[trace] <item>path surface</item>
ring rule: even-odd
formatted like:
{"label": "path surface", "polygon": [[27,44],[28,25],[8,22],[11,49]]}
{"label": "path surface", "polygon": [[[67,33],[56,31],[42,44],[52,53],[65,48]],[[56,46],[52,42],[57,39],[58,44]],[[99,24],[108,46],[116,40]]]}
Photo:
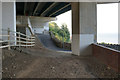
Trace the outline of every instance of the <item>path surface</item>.
{"label": "path surface", "polygon": [[62,48],[57,47],[53,41],[52,40],[49,34],[36,34],[40,40],[43,45],[47,48],[52,50],[61,51],[68,51]]}
{"label": "path surface", "polygon": [[[4,77],[20,78],[94,78],[95,76],[91,74],[91,73],[86,70],[86,65],[83,63],[84,59],[82,58],[80,58],[76,56],[67,56],[63,55],[65,56],[55,57],[47,57],[35,56],[22,53],[20,53],[16,51],[13,52],[15,53],[10,53],[9,57],[5,56],[8,55],[8,52],[3,56],[8,57],[3,60],[3,77],[6,78]],[[8,62],[9,60],[9,64]]]}
{"label": "path surface", "polygon": [[3,50],[3,66],[2,64],[3,70],[3,78],[97,78],[97,77],[101,78],[105,78],[116,77],[116,74],[112,71],[109,69],[104,65],[100,63],[95,59],[91,56],[87,57],[83,57],[75,56],[68,54],[70,56],[63,55],[65,56],[57,56],[57,53],[55,56],[51,57],[50,58],[47,54],[46,56],[48,57],[39,56],[29,55],[31,54],[20,53],[17,51],[9,51]]}
{"label": "path surface", "polygon": [[[34,47],[30,48],[24,48],[24,50],[28,52],[24,53],[26,52],[20,52],[16,50],[7,51],[9,50],[4,49],[2,54],[3,58],[2,62],[3,74],[3,78],[94,78],[98,77],[105,78],[115,77],[117,76],[115,72],[114,72],[109,68],[108,68],[104,65],[98,61],[93,57],[91,56],[85,57],[75,56],[70,54],[72,53],[57,52],[52,50],[46,49],[49,48],[54,49],[59,51],[60,49],[55,47],[51,41],[49,36],[45,35],[38,35],[44,44],[47,48],[44,48],[40,41],[36,37],[36,44]],[[47,43],[48,40],[51,43]],[[50,47],[51,46],[53,47]]]}

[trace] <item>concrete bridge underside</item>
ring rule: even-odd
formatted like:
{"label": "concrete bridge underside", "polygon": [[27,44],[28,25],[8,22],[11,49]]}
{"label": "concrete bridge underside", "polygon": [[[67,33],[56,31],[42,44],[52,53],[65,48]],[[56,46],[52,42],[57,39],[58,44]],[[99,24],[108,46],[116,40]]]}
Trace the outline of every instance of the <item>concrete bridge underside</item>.
{"label": "concrete bridge underside", "polygon": [[[10,28],[11,30],[16,31],[16,16],[33,16],[42,17],[41,19],[41,21],[43,17],[48,17],[48,19],[55,17],[69,10],[72,10],[72,43],[72,54],[77,55],[83,56],[92,55],[92,50],[90,45],[97,42],[97,3],[95,2],[15,2],[3,2],[2,4],[3,10],[2,8],[3,19],[2,17],[3,25],[2,23],[3,27],[2,28],[6,29]],[[35,24],[36,21],[34,20],[33,24]],[[38,17],[36,20],[39,19]],[[37,25],[38,26],[41,24]],[[9,14],[8,12],[9,10]],[[42,22],[41,23],[42,25]],[[6,24],[7,23],[9,24]]]}
{"label": "concrete bridge underside", "polygon": [[[4,7],[2,11],[3,13],[3,27],[1,27],[6,29],[9,28],[12,30],[16,31],[16,13],[18,17],[18,15],[25,16],[32,16],[47,17],[51,18],[52,17],[56,17],[56,16],[65,12],[71,9],[72,9],[72,42],[72,54],[77,55],[85,56],[88,55],[92,55],[91,47],[89,45],[97,41],[97,6],[96,8],[97,3],[93,2],[81,2],[63,3],[59,2],[51,3],[41,3],[43,2],[35,3],[26,2],[22,3],[16,3],[16,5],[15,6],[15,2],[10,2],[12,3],[7,2],[3,2],[2,6]],[[10,12],[12,15],[14,16],[10,16]],[[11,24],[6,24],[6,23],[10,23]],[[49,13],[49,16],[45,16],[48,15]],[[8,5],[9,7],[9,8],[7,7]],[[43,10],[40,9],[43,8]],[[7,12],[8,10],[9,12],[9,13]],[[57,7],[58,6],[60,7]]]}
{"label": "concrete bridge underside", "polygon": [[[96,8],[97,3],[93,2],[81,2],[63,3],[65,4],[58,8],[60,9],[55,9],[57,11],[54,11],[54,8],[57,4],[57,6],[61,4],[59,3],[49,3],[49,4],[50,5],[43,10],[45,11],[39,12],[40,11],[41,11],[40,5],[41,3],[35,4],[37,3],[21,3],[26,5],[21,7],[25,10],[20,9],[23,12],[16,11],[17,7],[19,9],[20,7],[19,5],[19,8],[15,5],[15,2],[10,2],[12,3],[7,2],[3,3],[1,4],[3,8],[2,11],[2,27],[3,29],[7,29],[9,28],[14,31],[16,31],[16,12],[17,12],[17,16],[19,15],[24,16],[28,16],[51,17],[55,17],[60,14],[68,10],[72,9],[72,53],[68,54],[69,53],[51,51],[51,50],[45,48],[40,42],[38,36],[36,39],[36,46],[35,46],[31,48],[25,48],[21,49],[24,50],[28,53],[32,54],[33,55],[22,54],[17,52],[15,53],[17,56],[10,58],[9,58],[4,62],[3,63],[6,68],[6,64],[10,65],[12,68],[14,65],[15,64],[11,65],[15,60],[17,61],[15,62],[22,66],[18,68],[12,69],[16,71],[16,73],[14,77],[16,76],[18,78],[40,78],[42,77],[43,78],[47,76],[47,78],[53,77],[57,78],[60,77],[74,78],[96,78],[96,74],[101,72],[101,74],[105,71],[102,71],[107,69],[108,73],[110,69],[109,70],[106,66],[103,70],[103,67],[101,64],[101,62],[99,63],[98,64],[97,60],[90,56],[91,54],[92,56],[92,49],[90,45],[97,42],[97,6]],[[35,10],[31,10],[29,5],[33,6],[33,4],[34,4],[37,6],[33,8]],[[23,64],[24,61],[29,62],[27,65]],[[4,71],[8,72],[9,68],[7,71],[3,66]],[[70,54],[78,55],[79,56],[74,56]],[[89,55],[89,57],[81,57],[83,56],[87,56]],[[11,71],[13,75],[14,75],[14,71],[12,71]],[[106,74],[107,75],[111,77],[112,73],[110,75]],[[20,68],[24,69],[23,70],[22,72]],[[9,63],[7,62],[11,60],[11,62]],[[93,72],[93,73],[91,73],[92,71],[89,70],[93,70]],[[94,75],[93,74],[95,72],[97,73]],[[48,4],[47,2],[43,4]],[[49,74],[47,73],[52,72]],[[3,33],[6,34],[8,33]],[[35,55],[37,56],[32,56]],[[102,66],[102,69],[99,68],[101,68]],[[19,70],[19,74],[18,72]]]}

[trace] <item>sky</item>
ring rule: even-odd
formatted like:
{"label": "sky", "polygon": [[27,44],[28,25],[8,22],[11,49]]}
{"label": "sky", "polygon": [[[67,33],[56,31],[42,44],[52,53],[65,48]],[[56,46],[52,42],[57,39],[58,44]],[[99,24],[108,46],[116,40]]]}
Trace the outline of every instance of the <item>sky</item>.
{"label": "sky", "polygon": [[112,4],[101,4],[97,5],[97,20],[98,24],[97,22],[98,29],[97,27],[98,30],[98,33],[118,33],[118,4],[116,3]]}
{"label": "sky", "polygon": [[109,43],[118,44],[118,3],[113,3],[111,4],[101,4],[97,5],[97,41],[100,42],[105,42]]}
{"label": "sky", "polygon": [[[117,3],[113,3],[111,4],[98,4],[97,7],[97,38],[98,36],[97,41],[100,42],[105,42],[114,43],[118,43],[118,34],[117,36],[118,32],[118,5]],[[68,11],[58,16],[57,17],[57,21],[55,21],[58,25],[59,26],[60,26],[64,23],[66,23],[70,32],[71,35],[72,33],[71,27],[72,25],[72,15],[71,11],[72,10]]]}
{"label": "sky", "polygon": [[71,11],[72,10],[68,11],[58,16],[57,17],[57,21],[53,21],[55,22],[59,25],[57,26],[61,26],[63,23],[66,23],[68,28],[70,32],[70,36],[72,33],[72,15],[71,17],[72,13]]}

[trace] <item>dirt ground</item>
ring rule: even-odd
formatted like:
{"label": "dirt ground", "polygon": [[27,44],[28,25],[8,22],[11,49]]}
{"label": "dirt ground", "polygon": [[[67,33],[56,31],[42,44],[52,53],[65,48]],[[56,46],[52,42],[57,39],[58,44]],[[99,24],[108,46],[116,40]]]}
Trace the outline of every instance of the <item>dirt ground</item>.
{"label": "dirt ground", "polygon": [[107,66],[103,64],[97,60],[93,57],[91,56],[87,57],[83,57],[75,56],[68,54],[69,56],[51,57],[49,57],[37,56],[24,53],[23,52],[21,53],[17,51],[12,51],[14,50],[9,51],[4,49],[2,53],[3,55],[3,61],[2,65],[3,71],[3,78],[116,78],[118,77],[117,73],[116,73]]}

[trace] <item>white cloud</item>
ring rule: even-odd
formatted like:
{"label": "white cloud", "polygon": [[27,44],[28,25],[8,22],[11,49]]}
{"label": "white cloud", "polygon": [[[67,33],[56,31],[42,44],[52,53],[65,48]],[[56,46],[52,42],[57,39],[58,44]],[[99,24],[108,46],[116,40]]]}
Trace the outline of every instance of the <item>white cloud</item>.
{"label": "white cloud", "polygon": [[116,3],[112,4],[98,4],[97,7],[97,15],[98,13],[97,18],[97,27],[98,33],[118,33],[118,4]]}

